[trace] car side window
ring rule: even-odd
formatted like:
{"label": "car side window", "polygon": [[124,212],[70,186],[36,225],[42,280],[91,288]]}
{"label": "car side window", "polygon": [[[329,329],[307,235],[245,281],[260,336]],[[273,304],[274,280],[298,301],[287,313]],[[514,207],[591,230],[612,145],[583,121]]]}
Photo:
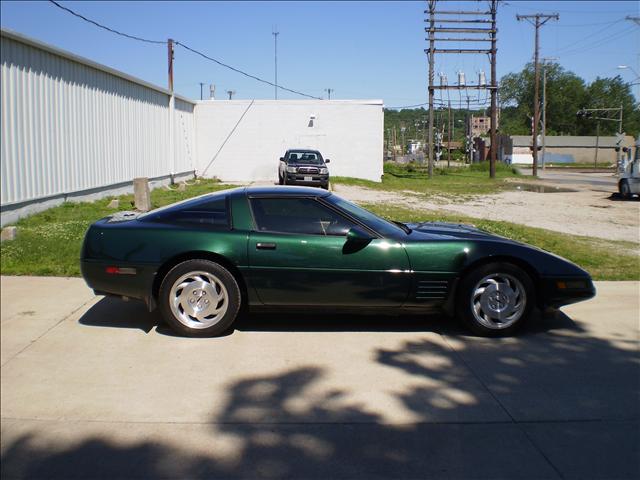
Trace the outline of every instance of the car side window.
{"label": "car side window", "polygon": [[188,204],[181,208],[164,213],[158,214],[157,220],[159,221],[183,224],[195,224],[217,228],[229,228],[229,218],[226,199],[224,197],[207,202],[201,202]]}
{"label": "car side window", "polygon": [[304,234],[330,236],[344,236],[355,224],[331,209],[311,198],[252,198],[251,204],[258,231],[265,231],[298,234]]}

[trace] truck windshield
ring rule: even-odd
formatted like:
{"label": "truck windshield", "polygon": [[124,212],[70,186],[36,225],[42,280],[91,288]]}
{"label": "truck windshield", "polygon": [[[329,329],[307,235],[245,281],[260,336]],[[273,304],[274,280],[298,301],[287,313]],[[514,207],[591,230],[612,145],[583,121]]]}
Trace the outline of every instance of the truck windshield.
{"label": "truck windshield", "polygon": [[288,159],[288,163],[320,165],[324,163],[322,157],[318,152],[304,151],[290,151]]}

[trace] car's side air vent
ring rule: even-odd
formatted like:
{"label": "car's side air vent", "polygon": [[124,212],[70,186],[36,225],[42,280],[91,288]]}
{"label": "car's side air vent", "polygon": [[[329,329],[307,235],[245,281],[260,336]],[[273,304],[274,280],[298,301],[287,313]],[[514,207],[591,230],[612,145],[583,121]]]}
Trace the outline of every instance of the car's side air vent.
{"label": "car's side air vent", "polygon": [[418,281],[416,291],[416,300],[425,301],[442,300],[446,299],[449,281],[443,280],[441,281]]}

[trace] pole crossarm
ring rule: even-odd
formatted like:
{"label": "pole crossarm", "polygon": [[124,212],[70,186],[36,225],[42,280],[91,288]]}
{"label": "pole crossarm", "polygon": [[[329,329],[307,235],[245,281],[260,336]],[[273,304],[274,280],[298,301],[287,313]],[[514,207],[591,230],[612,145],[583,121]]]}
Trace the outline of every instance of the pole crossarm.
{"label": "pole crossarm", "polygon": [[[440,53],[473,54],[490,54],[492,50],[488,49],[446,49],[434,48],[432,53]],[[429,53],[431,50],[425,48],[425,53]]]}
{"label": "pole crossarm", "polygon": [[469,19],[465,20],[457,19],[435,19],[434,22],[437,23],[487,23],[491,23],[491,19]]}
{"label": "pole crossarm", "polygon": [[488,28],[483,28],[461,27],[437,27],[426,27],[425,30],[427,32],[450,33],[469,33],[488,34],[495,33],[495,30]]}
{"label": "pole crossarm", "polygon": [[468,85],[435,85],[430,88],[437,90],[463,90],[467,89],[480,90],[497,90],[498,86],[484,85],[466,84]]}
{"label": "pole crossarm", "polygon": [[489,38],[436,38],[433,40],[438,41],[444,41],[469,42],[490,42],[493,40]]}
{"label": "pole crossarm", "polygon": [[[478,11],[435,11],[434,9],[433,14],[436,15],[490,15],[493,13],[490,11],[484,11],[486,12]],[[431,12],[430,10],[425,10],[423,13],[427,14]]]}

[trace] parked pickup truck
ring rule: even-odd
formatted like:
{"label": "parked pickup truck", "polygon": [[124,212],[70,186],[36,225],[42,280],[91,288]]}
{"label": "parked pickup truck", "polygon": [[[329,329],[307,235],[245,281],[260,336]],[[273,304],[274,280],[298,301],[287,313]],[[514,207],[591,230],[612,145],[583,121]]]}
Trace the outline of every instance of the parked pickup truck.
{"label": "parked pickup truck", "polygon": [[278,172],[279,185],[299,185],[314,186],[328,189],[329,181],[329,171],[326,165],[331,161],[328,159],[324,159],[319,151],[313,150],[293,149],[286,152],[284,157],[280,157]]}

